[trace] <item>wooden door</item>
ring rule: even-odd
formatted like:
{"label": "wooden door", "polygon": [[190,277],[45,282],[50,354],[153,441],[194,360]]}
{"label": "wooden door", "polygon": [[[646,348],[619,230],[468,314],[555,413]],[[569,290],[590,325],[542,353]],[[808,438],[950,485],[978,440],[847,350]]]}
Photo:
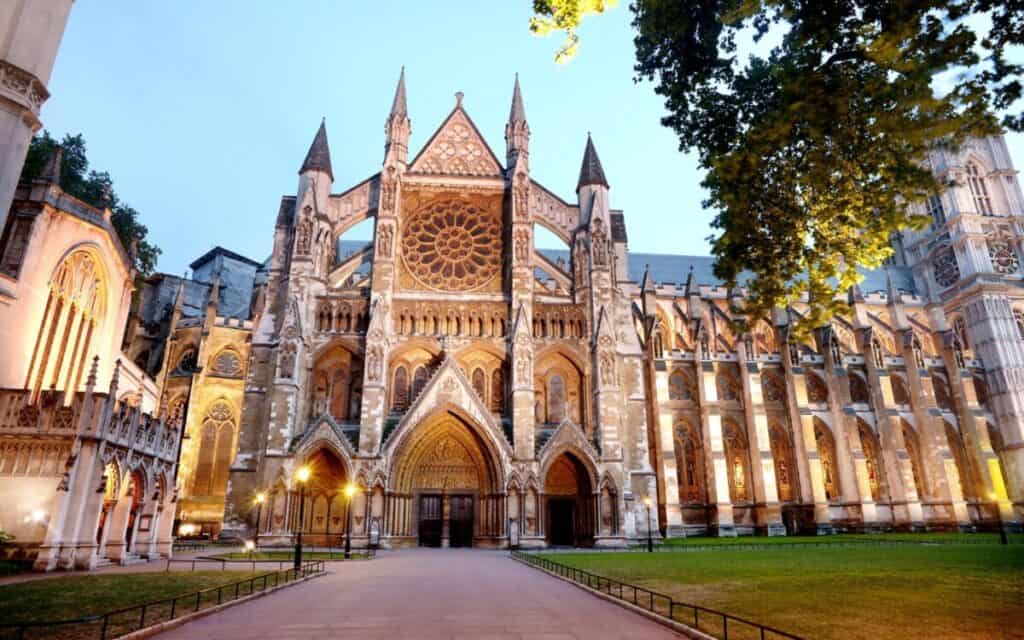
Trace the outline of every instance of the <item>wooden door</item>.
{"label": "wooden door", "polygon": [[473,542],[473,527],[474,521],[473,496],[450,496],[449,543],[451,547],[471,547]]}
{"label": "wooden door", "polygon": [[443,524],[442,505],[442,497],[438,495],[421,495],[419,501],[418,523],[419,527],[419,546],[436,547],[441,546],[441,541]]}

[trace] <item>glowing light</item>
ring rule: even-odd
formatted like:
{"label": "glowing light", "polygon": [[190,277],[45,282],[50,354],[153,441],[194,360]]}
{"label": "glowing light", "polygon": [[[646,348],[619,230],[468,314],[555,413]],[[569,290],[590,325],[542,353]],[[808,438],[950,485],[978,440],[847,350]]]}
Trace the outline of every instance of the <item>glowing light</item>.
{"label": "glowing light", "polygon": [[256,495],[255,499],[257,503],[264,503],[266,498],[266,496],[265,492],[261,492]]}
{"label": "glowing light", "polygon": [[354,496],[357,491],[357,487],[352,483],[347,483],[344,489],[345,496],[350,499]]}
{"label": "glowing light", "polygon": [[648,496],[643,498],[643,503],[649,508],[652,506],[653,502],[651,497]]}
{"label": "glowing light", "polygon": [[26,518],[26,522],[30,521],[41,524],[45,522],[46,518],[46,512],[41,509],[36,509],[32,511],[30,518]]}
{"label": "glowing light", "polygon": [[302,466],[297,470],[296,475],[297,480],[304,483],[308,481],[311,473],[308,466]]}
{"label": "glowing light", "polygon": [[179,526],[179,535],[188,536],[194,534],[198,529],[197,525],[191,524],[186,523]]}
{"label": "glowing light", "polygon": [[255,548],[255,543],[251,540],[246,540],[244,544],[245,544],[245,549],[250,552]]}

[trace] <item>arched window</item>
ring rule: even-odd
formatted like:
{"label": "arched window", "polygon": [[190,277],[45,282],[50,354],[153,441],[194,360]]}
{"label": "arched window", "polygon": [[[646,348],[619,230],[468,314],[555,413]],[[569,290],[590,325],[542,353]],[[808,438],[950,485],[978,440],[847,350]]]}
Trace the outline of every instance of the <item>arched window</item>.
{"label": "arched window", "polygon": [[37,397],[42,388],[64,390],[70,395],[76,391],[91,360],[92,340],[105,316],[106,285],[100,265],[88,251],[78,250],[68,255],[54,271],[49,284],[49,292],[30,361],[25,386]]}
{"label": "arched window", "polygon": [[417,367],[414,373],[413,378],[412,393],[410,401],[414,401],[422,391],[426,385],[428,377],[428,373],[425,366],[422,365]]}
{"label": "arched window", "polygon": [[392,411],[397,412],[401,412],[407,409],[409,402],[409,385],[407,369],[403,366],[400,366],[395,370],[393,382],[392,403]]}
{"label": "arched window", "polygon": [[934,226],[941,226],[945,224],[946,220],[946,216],[941,196],[937,195],[928,196],[926,203],[927,214],[932,218]]}
{"label": "arched window", "polygon": [[814,418],[814,433],[822,468],[822,476],[826,497],[830,501],[840,499],[841,489],[838,473],[835,441],[829,427],[819,419]]}
{"label": "arched window", "polygon": [[953,455],[955,463],[957,467],[962,494],[966,498],[975,497],[976,493],[973,482],[971,480],[970,466],[964,443],[957,429],[948,422],[944,421],[948,444]]}
{"label": "arched window", "polygon": [[716,376],[716,385],[719,400],[732,401],[738,401],[740,397],[741,389],[739,382],[732,371],[723,371]]}
{"label": "arched window", "polygon": [[481,368],[476,368],[472,374],[472,386],[479,399],[486,405],[487,401],[486,392],[486,376],[484,372]]}
{"label": "arched window", "polygon": [[785,399],[785,385],[784,378],[777,373],[766,371],[762,373],[761,380],[763,399],[768,402],[783,402]]}
{"label": "arched window", "polygon": [[858,373],[851,372],[848,377],[850,388],[851,403],[861,403],[866,404],[870,402],[870,396],[868,386],[865,377]]}
{"label": "arched window", "polygon": [[207,411],[200,429],[199,447],[192,485],[192,494],[196,496],[224,496],[230,467],[235,451],[235,425],[233,409],[224,401],[215,401]]}
{"label": "arched window", "polygon": [[793,475],[795,468],[791,443],[789,435],[780,424],[773,424],[769,429],[770,444],[773,460],[779,501],[788,502],[794,500],[794,492]]}
{"label": "arched window", "polygon": [[654,343],[653,347],[654,351],[654,358],[660,359],[664,357],[664,343],[662,335],[660,331],[654,334]]}
{"label": "arched window", "polygon": [[865,463],[872,500],[877,501],[881,500],[881,488],[882,468],[880,450],[877,438],[869,426],[859,419],[858,424],[861,447],[865,457]]}
{"label": "arched window", "polygon": [[808,400],[809,403],[822,404],[828,402],[828,390],[822,378],[813,373],[806,374],[806,384]]}
{"label": "arched window", "polygon": [[565,405],[566,401],[565,392],[565,382],[561,375],[555,374],[550,377],[547,386],[547,420],[551,423],[561,423],[565,417]]}
{"label": "arched window", "polygon": [[706,495],[704,489],[704,461],[703,450],[698,432],[689,424],[684,423],[677,426],[674,441],[678,473],[679,497],[682,503],[706,503]]}
{"label": "arched window", "polygon": [[746,439],[740,427],[734,422],[730,420],[723,423],[723,435],[728,473],[730,496],[732,502],[736,503],[749,501],[751,497],[749,471],[747,461],[748,455]]}
{"label": "arched window", "polygon": [[945,379],[939,375],[932,375],[934,393],[937,406],[941,409],[951,411],[953,410],[953,404],[950,392],[950,388]]}
{"label": "arched window", "polygon": [[884,359],[884,352],[879,341],[876,339],[871,342],[872,357],[875,367],[880,369],[884,367],[885,364]]}
{"label": "arched window", "polygon": [[975,206],[976,212],[981,215],[989,216],[993,215],[993,211],[990,198],[987,189],[986,180],[979,168],[977,164],[973,162],[967,165],[968,183],[969,187]]}
{"label": "arched window", "polygon": [[492,372],[491,379],[491,386],[490,407],[492,412],[501,414],[504,410],[504,400],[505,396],[503,374],[500,366]]}
{"label": "arched window", "polygon": [[920,444],[915,431],[911,425],[902,419],[902,429],[905,447],[910,460],[914,484],[918,499],[924,499],[926,495],[926,489],[924,472]]}
{"label": "arched window", "polygon": [[680,370],[676,370],[670,375],[668,388],[670,400],[692,400],[693,398],[689,381],[685,373]]}
{"label": "arched window", "polygon": [[237,352],[230,349],[224,349],[213,358],[210,373],[215,376],[235,378],[241,377],[242,373],[242,364],[241,359]]}

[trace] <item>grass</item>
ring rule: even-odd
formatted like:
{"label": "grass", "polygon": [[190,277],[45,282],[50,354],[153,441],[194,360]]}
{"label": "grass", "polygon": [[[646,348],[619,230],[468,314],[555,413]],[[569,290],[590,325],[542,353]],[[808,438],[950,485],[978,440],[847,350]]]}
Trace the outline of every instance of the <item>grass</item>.
{"label": "grass", "polygon": [[[210,571],[190,572],[147,572],[127,574],[108,574],[39,579],[0,587],[0,611],[4,612],[0,624],[10,624],[66,620],[95,615],[236,582],[262,573]],[[67,640],[98,637],[99,623],[93,622],[59,627],[54,630],[32,630],[25,637]],[[114,637],[137,627],[140,617],[138,611],[111,619],[107,637]],[[170,618],[170,603],[148,608],[146,625]],[[196,602],[194,598],[177,603],[176,614],[195,609]],[[216,605],[217,593],[203,595],[200,600],[200,609]],[[224,601],[234,596],[234,588],[224,591]],[[248,594],[248,582],[241,587],[240,594]],[[7,635],[0,628],[0,638],[15,637]],[[263,584],[259,582],[254,589],[258,592]]]}
{"label": "grass", "polygon": [[[968,544],[935,546],[917,545],[772,549],[746,553],[605,553],[547,554],[551,560],[660,592],[682,601],[716,609],[809,638],[855,640],[894,638],[914,640],[1024,638],[1024,545]],[[757,635],[730,627],[729,637],[738,640]],[[708,617],[705,631],[720,633],[721,623]]]}
{"label": "grass", "polygon": [[[730,538],[706,537],[671,538],[663,541],[659,545],[667,547],[709,546],[757,546],[825,544],[835,544],[846,545],[854,543],[865,543],[869,544],[884,542],[928,544],[996,544],[999,540],[999,533],[892,533],[870,534],[843,534],[824,536],[743,536]],[[1010,542],[1017,544],[1024,544],[1024,534],[1010,534]]]}
{"label": "grass", "polygon": [[[251,553],[243,551],[238,551],[204,557],[231,560],[282,561],[292,561],[294,557],[294,551],[262,551]],[[314,560],[332,560],[339,561],[344,560],[344,553],[340,551],[304,551],[302,555],[303,561]],[[352,559],[364,559],[369,556],[365,553],[353,551],[351,555]]]}

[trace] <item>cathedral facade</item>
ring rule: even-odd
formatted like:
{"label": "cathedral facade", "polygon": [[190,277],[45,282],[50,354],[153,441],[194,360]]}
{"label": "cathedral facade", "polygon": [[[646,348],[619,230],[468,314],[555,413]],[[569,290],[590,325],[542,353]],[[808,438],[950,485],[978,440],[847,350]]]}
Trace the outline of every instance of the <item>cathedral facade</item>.
{"label": "cathedral facade", "polygon": [[[711,273],[709,257],[630,254],[624,213],[610,207],[610,187],[591,139],[586,143],[574,202],[567,202],[530,177],[530,132],[517,80],[506,130],[505,164],[487,146],[457,94],[455,107],[419,153],[409,160],[409,121],[403,76],[385,124],[386,150],[380,172],[336,192],[325,125],[321,125],[299,173],[297,194],[282,198],[252,330],[235,456],[226,475],[224,526],[284,543],[301,527],[308,540],[340,540],[351,509],[354,537],[390,545],[617,545],[645,535],[733,534],[985,528],[997,518],[1020,522],[1024,496],[1024,300],[1019,263],[1023,199],[1002,138],[973,141],[955,154],[935,154],[930,164],[962,185],[929,201],[932,229],[897,238],[895,257],[848,294],[851,311],[801,342],[789,330],[800,304],[738,329],[730,309],[742,306],[742,289],[727,290]],[[337,242],[348,229],[372,217],[375,239],[362,247]],[[566,250],[538,250],[533,243],[538,224],[566,242]],[[296,481],[296,470],[306,465],[312,474],[307,486]],[[359,488],[350,503],[342,488],[349,483]]]}

